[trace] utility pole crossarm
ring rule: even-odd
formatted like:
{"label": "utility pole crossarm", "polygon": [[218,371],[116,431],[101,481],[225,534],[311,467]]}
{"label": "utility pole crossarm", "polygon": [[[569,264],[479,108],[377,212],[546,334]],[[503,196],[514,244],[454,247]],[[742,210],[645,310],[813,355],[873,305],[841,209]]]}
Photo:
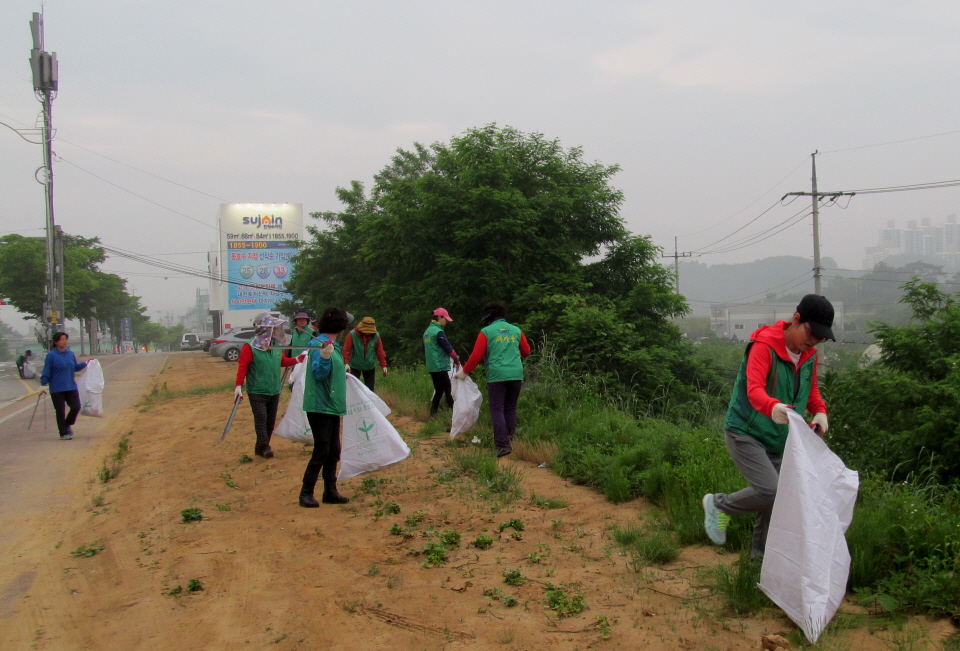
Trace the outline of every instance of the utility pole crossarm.
{"label": "utility pole crossarm", "polygon": [[675,290],[678,295],[680,293],[679,276],[679,258],[692,257],[692,252],[678,252],[677,237],[675,237],[675,253],[671,255],[663,253],[660,257],[667,258],[674,258],[675,270]]}

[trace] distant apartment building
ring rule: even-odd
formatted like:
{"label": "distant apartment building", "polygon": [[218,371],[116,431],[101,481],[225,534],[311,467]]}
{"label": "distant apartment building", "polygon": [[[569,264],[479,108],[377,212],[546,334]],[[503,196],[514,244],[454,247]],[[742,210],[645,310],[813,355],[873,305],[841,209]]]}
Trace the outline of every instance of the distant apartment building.
{"label": "distant apartment building", "polygon": [[[770,325],[782,320],[791,320],[796,310],[797,303],[757,303],[747,304],[728,303],[724,304],[712,304],[710,325],[713,332],[720,338],[731,339],[735,338],[741,341],[746,341],[754,330],[765,325]],[[844,329],[844,310],[842,302],[832,302],[835,312],[833,332],[838,335]]]}
{"label": "distant apartment building", "polygon": [[877,246],[867,248],[864,263],[864,269],[873,269],[878,262],[893,262],[895,267],[908,262],[920,261],[944,266],[944,271],[951,272],[960,271],[960,226],[955,215],[949,215],[943,225],[934,226],[931,219],[913,220],[908,220],[906,229],[896,228],[894,219],[887,222],[887,227],[879,230],[879,242]]}

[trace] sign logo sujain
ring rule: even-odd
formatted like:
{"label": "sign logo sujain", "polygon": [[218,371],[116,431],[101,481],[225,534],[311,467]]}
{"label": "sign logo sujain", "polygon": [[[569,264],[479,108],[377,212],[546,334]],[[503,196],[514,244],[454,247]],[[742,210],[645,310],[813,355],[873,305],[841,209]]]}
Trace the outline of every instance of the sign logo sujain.
{"label": "sign logo sujain", "polygon": [[284,218],[272,215],[258,215],[255,217],[242,217],[242,225],[254,225],[258,228],[269,229],[283,229],[283,219]]}

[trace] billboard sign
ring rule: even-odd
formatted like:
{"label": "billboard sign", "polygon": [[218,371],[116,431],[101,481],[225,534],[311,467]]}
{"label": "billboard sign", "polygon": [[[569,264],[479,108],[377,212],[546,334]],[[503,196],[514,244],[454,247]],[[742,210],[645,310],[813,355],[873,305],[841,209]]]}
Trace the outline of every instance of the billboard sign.
{"label": "billboard sign", "polygon": [[222,204],[220,210],[221,252],[224,258],[222,268],[228,281],[226,307],[228,311],[245,310],[271,310],[278,299],[290,296],[284,289],[284,284],[290,277],[292,266],[290,258],[296,254],[303,234],[302,204]]}

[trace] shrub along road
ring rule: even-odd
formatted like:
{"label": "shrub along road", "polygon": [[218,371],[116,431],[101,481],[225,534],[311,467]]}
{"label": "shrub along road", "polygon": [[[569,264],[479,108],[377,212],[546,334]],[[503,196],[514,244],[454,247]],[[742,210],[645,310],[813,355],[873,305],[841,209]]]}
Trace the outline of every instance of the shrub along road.
{"label": "shrub along road", "polygon": [[[339,649],[709,649],[758,648],[763,633],[779,633],[799,643],[793,625],[775,608],[749,618],[735,618],[709,579],[709,569],[733,564],[738,557],[712,547],[689,546],[663,565],[646,565],[623,553],[614,538],[654,514],[643,499],[616,505],[594,490],[574,485],[533,464],[507,457],[485,483],[463,470],[485,466],[465,461],[443,434],[420,438],[418,423],[406,417],[391,416],[414,450],[409,460],[378,473],[341,482],[351,504],[310,510],[296,506],[300,478],[307,459],[305,447],[279,439],[274,460],[250,459],[254,439],[248,407],[244,404],[225,443],[218,440],[232,403],[228,385],[236,366],[199,354],[172,355],[163,373],[154,376],[142,401],[105,426],[89,457],[61,476],[63,503],[29,513],[32,534],[0,562],[0,647],[51,649],[210,649],[214,648]],[[888,649],[896,639],[937,640],[953,630],[946,622],[876,620],[848,603],[819,648]],[[506,491],[520,489],[514,500],[505,502],[490,490],[496,484]]]}

